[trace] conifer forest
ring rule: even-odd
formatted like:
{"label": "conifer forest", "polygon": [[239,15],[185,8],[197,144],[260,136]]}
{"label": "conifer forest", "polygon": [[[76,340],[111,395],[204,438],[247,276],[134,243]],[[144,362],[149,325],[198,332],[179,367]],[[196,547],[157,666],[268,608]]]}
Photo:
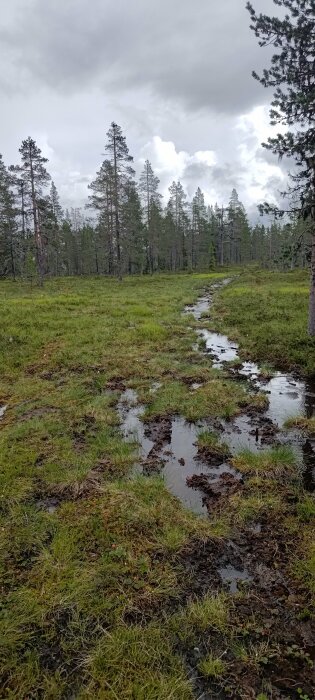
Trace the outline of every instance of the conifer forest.
{"label": "conifer forest", "polygon": [[115,275],[150,274],[163,271],[175,272],[213,269],[217,266],[244,265],[255,262],[265,268],[284,270],[307,266],[310,253],[309,226],[299,219],[279,223],[269,216],[269,223],[258,223],[251,225],[236,189],[232,190],[229,202],[206,206],[203,191],[198,187],[192,201],[188,201],[187,196],[180,181],[171,183],[168,201],[164,203],[159,190],[159,180],[147,159],[137,181],[126,139],[117,123],[111,123],[105,145],[106,156],[89,187],[88,201],[80,208],[64,210],[55,185],[49,174],[49,163],[31,136],[23,141],[19,150],[20,162],[15,165],[7,165],[0,159],[0,277],[36,279],[42,283],[46,277],[82,275]]}

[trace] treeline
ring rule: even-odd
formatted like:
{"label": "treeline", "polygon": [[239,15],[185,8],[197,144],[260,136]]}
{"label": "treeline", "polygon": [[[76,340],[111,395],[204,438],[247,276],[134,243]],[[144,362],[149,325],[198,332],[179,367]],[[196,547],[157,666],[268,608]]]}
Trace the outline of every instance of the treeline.
{"label": "treeline", "polygon": [[206,206],[203,192],[198,188],[192,202],[188,202],[181,182],[173,182],[169,189],[169,200],[163,208],[158,178],[147,160],[137,183],[133,162],[120,127],[113,122],[108,130],[104,161],[89,188],[90,192],[84,213],[80,208],[63,211],[56,188],[46,168],[47,161],[34,141],[30,137],[22,142],[20,149],[20,164],[6,167],[0,155],[0,277],[15,277],[22,276],[43,283],[45,276],[106,274],[113,275],[151,273],[161,271],[180,271],[205,270],[220,266],[256,262],[264,266],[284,268],[307,265],[311,241],[305,225],[301,220],[285,224],[273,223],[269,228],[262,225],[250,226],[246,212],[234,188],[227,206]]}

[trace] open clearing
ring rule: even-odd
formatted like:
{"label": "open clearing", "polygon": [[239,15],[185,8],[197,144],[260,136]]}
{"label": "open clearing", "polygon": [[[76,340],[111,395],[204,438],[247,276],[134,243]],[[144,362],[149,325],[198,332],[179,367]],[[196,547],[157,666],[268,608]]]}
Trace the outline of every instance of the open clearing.
{"label": "open clearing", "polygon": [[[186,700],[216,698],[311,700],[314,695],[315,504],[314,499],[314,390],[310,373],[314,371],[315,344],[306,334],[308,280],[305,273],[246,273],[225,286],[219,286],[236,272],[129,278],[120,283],[112,279],[64,279],[48,282],[43,291],[8,282],[1,283],[1,349],[0,418],[2,590],[4,597],[1,644],[4,699],[100,698],[106,700]],[[237,346],[217,333],[218,329],[240,342],[240,355]],[[276,369],[299,372],[301,376],[274,374]]]}

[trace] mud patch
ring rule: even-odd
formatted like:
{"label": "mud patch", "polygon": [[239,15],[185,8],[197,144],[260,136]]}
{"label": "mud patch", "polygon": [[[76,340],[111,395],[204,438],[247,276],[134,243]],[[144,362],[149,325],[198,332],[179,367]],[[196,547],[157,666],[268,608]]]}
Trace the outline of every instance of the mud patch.
{"label": "mud patch", "polygon": [[22,422],[26,421],[31,420],[34,418],[41,418],[47,415],[57,414],[58,410],[58,409],[52,406],[43,406],[37,408],[31,409],[26,412],[19,417],[19,421]]}
{"label": "mud patch", "polygon": [[201,491],[204,495],[203,502],[209,513],[211,513],[219,499],[225,499],[241,490],[243,485],[242,479],[237,478],[232,474],[224,471],[218,478],[214,478],[213,475],[199,474],[201,475],[195,474],[191,477],[187,477],[186,482],[188,487]]}
{"label": "mud patch", "polygon": [[116,391],[123,392],[126,390],[126,386],[125,381],[123,377],[117,376],[119,377],[114,377],[110,380],[107,381],[106,386],[105,384],[106,388],[107,389],[111,391]]}
{"label": "mud patch", "polygon": [[82,421],[81,421],[74,425],[72,432],[72,438],[74,443],[74,447],[78,452],[84,449],[86,444],[86,440],[88,435],[96,435],[96,419],[92,416],[84,415]]}

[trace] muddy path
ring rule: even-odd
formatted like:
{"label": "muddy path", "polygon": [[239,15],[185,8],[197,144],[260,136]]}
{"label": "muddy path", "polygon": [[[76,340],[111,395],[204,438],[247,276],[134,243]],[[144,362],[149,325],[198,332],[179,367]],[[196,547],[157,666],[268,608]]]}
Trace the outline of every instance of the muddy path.
{"label": "muddy path", "polygon": [[[204,342],[204,354],[208,356],[213,367],[222,371],[231,379],[242,383],[248,390],[265,393],[268,398],[268,408],[261,412],[243,412],[233,420],[201,421],[189,424],[182,416],[165,417],[145,423],[141,420],[146,407],[139,404],[136,392],[130,389],[125,390],[121,395],[118,406],[122,432],[127,439],[136,439],[139,444],[139,460],[134,473],[161,474],[168,488],[187,507],[200,515],[206,510],[202,493],[193,493],[187,481],[194,475],[206,475],[210,480],[219,478],[223,474],[232,474],[236,479],[240,476],[227,460],[204,460],[198,451],[196,443],[198,434],[202,429],[213,429],[219,432],[221,440],[229,446],[232,456],[244,449],[260,451],[279,444],[286,444],[293,448],[300,466],[306,488],[311,491],[315,490],[315,440],[307,439],[297,430],[283,430],[287,419],[302,416],[309,418],[315,414],[315,380],[307,382],[297,378],[293,375],[276,372],[270,379],[265,379],[259,366],[252,362],[243,362],[239,359],[238,346],[224,335],[200,328],[197,333]],[[211,306],[214,293],[231,280],[212,285],[207,294],[202,296],[194,305],[186,307],[184,312],[199,321],[204,313],[208,314],[207,319],[211,318]],[[201,384],[196,383],[191,386],[191,391],[197,391]],[[160,386],[156,384],[150,389],[153,394]],[[232,368],[229,364],[232,360],[237,364]]]}
{"label": "muddy path", "polygon": [[[295,487],[285,475],[279,479],[279,492],[285,506],[281,515],[268,510],[243,522],[233,521],[229,508],[229,500],[246,494],[246,478],[236,467],[233,458],[245,448],[258,455],[277,445],[288,445],[294,452],[300,471],[300,481],[308,492],[315,491],[315,443],[296,430],[284,429],[285,420],[299,416],[312,417],[315,413],[315,382],[304,381],[291,374],[276,373],[267,378],[258,364],[240,360],[238,346],[223,335],[201,327],[196,331],[203,342],[203,353],[209,357],[209,362],[231,380],[242,383],[250,392],[264,392],[268,398],[268,407],[260,412],[246,410],[231,420],[205,420],[190,424],[181,416],[167,416],[147,422],[142,420],[145,407],[139,403],[136,392],[128,389],[122,393],[118,405],[121,427],[126,439],[136,440],[139,445],[139,455],[133,474],[161,475],[168,489],[188,508],[197,514],[214,519],[228,513],[232,526],[229,538],[193,543],[182,554],[181,564],[187,572],[192,600],[210,591],[224,591],[230,601],[230,633],[205,631],[192,647],[179,641],[179,652],[184,659],[193,685],[195,697],[204,700],[218,698],[305,700],[315,697],[314,659],[315,651],[314,603],[307,592],[291,576],[292,553],[298,548],[301,532],[284,530],[282,518],[295,518],[297,497]],[[183,311],[201,324],[204,316],[209,324],[213,296],[222,287],[221,283],[214,285],[193,305]],[[198,448],[197,437],[202,429],[216,430],[227,447],[226,454],[222,455]],[[200,659],[208,655],[223,660],[226,671],[222,678],[207,677],[198,670]],[[198,391],[200,384],[191,385],[191,391]],[[150,388],[153,393],[160,388],[157,383]]]}

